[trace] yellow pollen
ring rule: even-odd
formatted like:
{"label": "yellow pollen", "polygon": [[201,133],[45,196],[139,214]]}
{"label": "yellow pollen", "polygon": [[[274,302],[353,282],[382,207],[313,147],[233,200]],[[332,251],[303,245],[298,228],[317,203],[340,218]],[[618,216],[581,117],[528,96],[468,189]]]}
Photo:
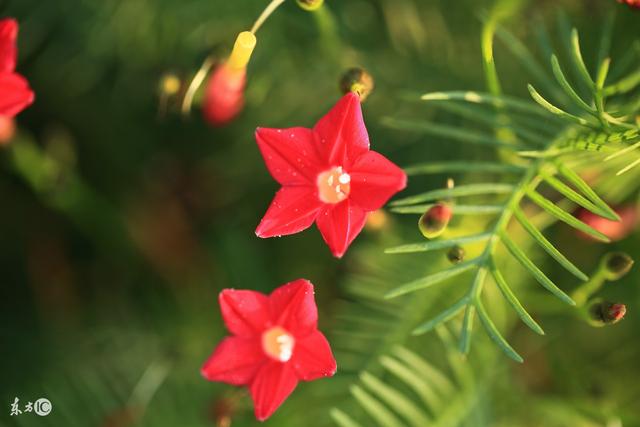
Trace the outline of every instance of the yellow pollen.
{"label": "yellow pollen", "polygon": [[350,184],[351,178],[349,174],[343,171],[342,167],[334,167],[319,174],[317,178],[318,194],[321,201],[325,203],[335,204],[344,200],[348,197],[350,190]]}
{"label": "yellow pollen", "polygon": [[281,327],[275,326],[262,333],[262,346],[263,350],[267,356],[277,361],[286,362],[291,358],[295,344],[295,339],[290,333]]}

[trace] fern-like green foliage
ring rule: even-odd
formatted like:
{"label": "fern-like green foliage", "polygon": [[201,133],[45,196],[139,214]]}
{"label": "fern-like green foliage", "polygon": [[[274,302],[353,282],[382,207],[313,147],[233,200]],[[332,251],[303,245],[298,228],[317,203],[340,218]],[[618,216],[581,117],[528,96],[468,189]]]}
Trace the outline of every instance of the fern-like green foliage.
{"label": "fern-like green foliage", "polygon": [[[463,275],[470,275],[468,291],[450,306],[414,329],[412,334],[421,335],[462,314],[459,348],[464,353],[468,353],[476,316],[494,342],[513,360],[522,362],[522,358],[497,328],[483,298],[484,286],[491,280],[523,322],[538,334],[544,334],[543,329],[527,311],[512,290],[498,262],[498,254],[503,249],[542,286],[565,303],[574,305],[572,298],[541,270],[526,252],[512,231],[516,222],[547,253],[576,278],[584,281],[589,278],[561,252],[543,233],[543,227],[558,220],[596,239],[607,243],[608,237],[572,215],[571,210],[578,206],[610,220],[619,220],[618,216],[579,173],[595,163],[605,177],[612,168],[617,176],[630,172],[640,165],[640,135],[636,116],[640,98],[635,90],[640,84],[640,68],[624,73],[636,59],[621,58],[617,79],[608,78],[611,61],[607,56],[613,20],[609,20],[601,39],[597,71],[593,74],[587,69],[580,46],[578,32],[574,29],[569,32],[565,17],[560,16],[559,25],[571,60],[562,65],[558,55],[551,53],[549,59],[550,74],[522,42],[492,19],[488,19],[483,40],[485,68],[491,93],[465,92],[436,92],[406,98],[436,104],[448,112],[480,125],[492,125],[494,132],[475,131],[425,120],[388,118],[385,123],[395,129],[419,132],[447,140],[493,147],[499,150],[495,161],[469,162],[435,162],[408,166],[408,175],[464,173],[495,178],[443,189],[432,190],[394,201],[390,210],[402,214],[422,214],[435,202],[444,200],[452,203],[454,215],[485,215],[493,218],[484,229],[465,235],[401,245],[387,249],[392,254],[424,252],[468,245],[482,245],[478,255],[463,262],[405,283],[389,291],[385,297],[391,299],[414,293]],[[532,100],[502,95],[492,53],[494,35],[498,36],[537,82],[527,86]],[[571,85],[566,69],[577,76],[584,89]],[[550,36],[542,28],[540,40],[549,40]],[[551,52],[548,46],[541,42],[542,52]],[[535,212],[544,212],[545,219]]]}

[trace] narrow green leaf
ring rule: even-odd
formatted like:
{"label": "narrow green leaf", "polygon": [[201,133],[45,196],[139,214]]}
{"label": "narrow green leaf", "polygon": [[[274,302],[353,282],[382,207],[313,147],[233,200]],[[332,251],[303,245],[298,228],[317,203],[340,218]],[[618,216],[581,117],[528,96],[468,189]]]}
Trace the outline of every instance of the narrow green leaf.
{"label": "narrow green leaf", "polygon": [[[454,215],[479,215],[494,214],[502,212],[504,209],[504,205],[466,205],[456,204],[451,207]],[[419,214],[421,215],[435,204],[420,204],[418,205],[394,207],[390,208],[391,212],[402,214]]]}
{"label": "narrow green leaf", "polygon": [[444,240],[437,240],[411,244],[407,244],[386,249],[385,253],[389,254],[406,253],[422,252],[442,249],[465,244],[486,240],[493,236],[493,233],[488,232],[486,233],[482,233],[471,235],[456,237]]}
{"label": "narrow green leaf", "polygon": [[501,240],[510,252],[520,263],[525,269],[529,271],[540,284],[560,299],[565,302],[571,305],[575,305],[575,302],[565,293],[554,284],[525,254],[506,234],[501,234]]}
{"label": "narrow green leaf", "polygon": [[536,242],[550,255],[559,262],[562,266],[579,279],[584,281],[588,280],[588,276],[581,271],[572,263],[556,248],[553,245],[529,220],[519,207],[516,207],[513,212],[515,217]]}
{"label": "narrow green leaf", "polygon": [[591,107],[577,94],[573,88],[569,83],[566,78],[562,70],[556,55],[552,55],[551,60],[553,74],[563,90],[578,106],[587,112],[591,114],[595,114],[595,110]]}
{"label": "narrow green leaf", "polygon": [[583,180],[578,174],[562,163],[558,163],[557,165],[559,173],[587,197],[595,204],[602,209],[602,211],[608,213],[608,217],[619,222],[620,218],[619,215],[592,189],[590,185]]}
{"label": "narrow green leaf", "polygon": [[639,69],[616,82],[604,88],[604,94],[607,96],[618,95],[623,94],[629,92],[637,87],[640,83],[640,69]]}
{"label": "narrow green leaf", "polygon": [[363,372],[360,376],[360,379],[365,386],[392,409],[399,414],[411,425],[418,427],[423,427],[429,424],[429,417],[416,405],[404,395],[383,382],[375,376],[367,372]]}
{"label": "narrow green leaf", "polygon": [[592,79],[584,62],[580,48],[578,31],[574,28],[571,33],[571,51],[572,57],[581,77],[582,77],[585,83],[589,88],[594,89],[594,82]]}
{"label": "narrow green leaf", "polygon": [[404,427],[402,422],[394,415],[382,404],[378,400],[374,398],[360,387],[355,385],[350,388],[351,393],[367,413],[378,422],[381,427]]}
{"label": "narrow green leaf", "polygon": [[428,382],[423,380],[422,376],[416,375],[416,371],[410,368],[406,365],[388,356],[380,356],[380,364],[391,373],[398,378],[418,395],[422,401],[432,412],[436,412],[442,405],[442,400]]}
{"label": "narrow green leaf", "polygon": [[477,184],[469,184],[456,186],[452,188],[448,188],[433,190],[424,193],[396,200],[390,205],[395,206],[401,206],[408,205],[435,200],[447,199],[455,197],[470,196],[490,194],[503,194],[512,192],[514,188],[513,184],[490,183],[481,183]]}
{"label": "narrow green leaf", "polygon": [[498,269],[492,261],[490,268],[490,272],[496,284],[505,298],[510,304],[524,323],[535,332],[541,335],[545,334],[543,330],[540,326],[525,309],[515,295]]}
{"label": "narrow green leaf", "polygon": [[525,113],[545,116],[544,112],[540,110],[533,104],[514,97],[510,97],[505,95],[497,96],[491,94],[471,91],[451,91],[449,92],[435,92],[422,95],[421,99],[425,101],[449,101],[447,100],[464,101],[474,103],[491,105],[495,107],[504,107]]}
{"label": "narrow green leaf", "polygon": [[555,177],[550,175],[543,178],[548,184],[570,200],[588,210],[598,215],[616,221],[616,215],[611,215],[608,210],[602,209]]}
{"label": "narrow green leaf", "polygon": [[382,124],[396,130],[412,131],[424,133],[465,143],[470,143],[488,146],[511,147],[515,146],[512,144],[503,142],[490,135],[478,130],[468,130],[453,126],[438,124],[427,121],[422,121],[392,118],[393,117],[386,117],[382,119]]}
{"label": "narrow green leaf", "polygon": [[455,387],[451,380],[444,374],[424,359],[415,353],[402,346],[395,346],[393,349],[393,354],[400,360],[404,362],[407,366],[413,370],[414,374],[422,377],[426,383],[431,385],[438,390],[441,395],[445,396],[455,392]]}
{"label": "narrow green leaf", "polygon": [[528,89],[533,99],[541,106],[551,113],[557,116],[579,124],[583,126],[592,127],[590,128],[599,129],[598,127],[585,119],[574,115],[564,111],[555,106],[542,97],[536,90],[532,85],[528,84]]}
{"label": "narrow green leaf", "polygon": [[605,162],[616,158],[633,151],[639,147],[640,147],[640,141],[638,142],[633,144],[615,152],[604,159]]}
{"label": "narrow green leaf", "polygon": [[442,312],[430,320],[422,324],[417,327],[412,331],[412,335],[420,335],[428,332],[432,330],[439,325],[450,320],[458,314],[466,306],[468,302],[468,298],[465,296],[453,305]]}
{"label": "narrow green leaf", "polygon": [[468,304],[466,307],[462,325],[460,338],[459,345],[459,349],[461,353],[465,355],[469,353],[472,333],[473,327],[473,323],[475,315],[475,306],[472,304]]}
{"label": "narrow green leaf", "polygon": [[501,349],[505,354],[517,362],[522,363],[523,359],[511,346],[500,333],[486,311],[480,299],[478,299],[476,303],[479,318],[488,334],[491,338]]}
{"label": "narrow green leaf", "polygon": [[479,162],[457,161],[449,161],[447,162],[435,162],[412,165],[404,168],[406,175],[416,175],[463,172],[463,173],[478,172],[513,173],[521,173],[526,169],[521,166],[504,163],[492,162]]}
{"label": "narrow green leaf", "polygon": [[401,295],[424,289],[431,286],[442,282],[448,279],[464,273],[477,265],[476,259],[472,259],[472,260],[460,263],[446,269],[437,273],[432,274],[408,283],[391,290],[384,297],[388,299],[397,297]]}
{"label": "narrow green leaf", "polygon": [[640,159],[638,159],[623,168],[617,172],[616,171],[616,176],[619,176],[625,173],[639,165],[640,165]]}
{"label": "narrow green leaf", "polygon": [[546,211],[557,218],[569,225],[595,238],[604,242],[609,242],[610,240],[608,237],[599,231],[579,220],[549,200],[544,197],[534,190],[529,189],[527,192],[527,196],[534,202]]}
{"label": "narrow green leaf", "polygon": [[341,427],[363,427],[355,421],[344,412],[337,408],[332,408],[330,412],[331,418]]}

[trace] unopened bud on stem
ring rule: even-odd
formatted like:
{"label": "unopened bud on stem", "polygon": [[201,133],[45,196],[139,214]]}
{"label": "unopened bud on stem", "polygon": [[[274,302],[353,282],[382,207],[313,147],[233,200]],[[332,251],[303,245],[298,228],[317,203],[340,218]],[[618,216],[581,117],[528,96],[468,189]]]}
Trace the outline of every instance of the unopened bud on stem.
{"label": "unopened bud on stem", "polygon": [[457,246],[454,246],[448,251],[447,256],[448,260],[453,264],[457,264],[463,261],[465,257],[466,252],[465,251],[461,246],[455,245]]}
{"label": "unopened bud on stem", "polygon": [[364,102],[374,88],[374,81],[371,75],[366,70],[356,67],[348,70],[344,73],[340,81],[340,89],[343,94],[353,92],[358,94],[361,102]]}
{"label": "unopened bud on stem", "polygon": [[452,216],[452,212],[451,207],[447,204],[442,202],[438,202],[427,210],[420,218],[418,224],[420,230],[424,237],[430,239],[438,237],[445,231]]}
{"label": "unopened bud on stem", "polygon": [[622,252],[612,252],[605,255],[601,261],[606,279],[611,281],[618,280],[628,273],[635,261],[628,255]]}
{"label": "unopened bud on stem", "polygon": [[626,313],[626,308],[625,304],[608,302],[598,299],[591,303],[588,308],[589,322],[594,326],[601,326],[614,324],[623,319]]}

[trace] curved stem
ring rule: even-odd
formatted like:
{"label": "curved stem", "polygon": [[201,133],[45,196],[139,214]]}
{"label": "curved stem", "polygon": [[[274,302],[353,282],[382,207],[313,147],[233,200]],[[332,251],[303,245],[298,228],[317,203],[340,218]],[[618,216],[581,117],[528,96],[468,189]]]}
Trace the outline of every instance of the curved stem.
{"label": "curved stem", "polygon": [[270,4],[266,7],[256,21],[251,29],[251,33],[255,34],[262,25],[268,18],[285,0],[272,0]]}

